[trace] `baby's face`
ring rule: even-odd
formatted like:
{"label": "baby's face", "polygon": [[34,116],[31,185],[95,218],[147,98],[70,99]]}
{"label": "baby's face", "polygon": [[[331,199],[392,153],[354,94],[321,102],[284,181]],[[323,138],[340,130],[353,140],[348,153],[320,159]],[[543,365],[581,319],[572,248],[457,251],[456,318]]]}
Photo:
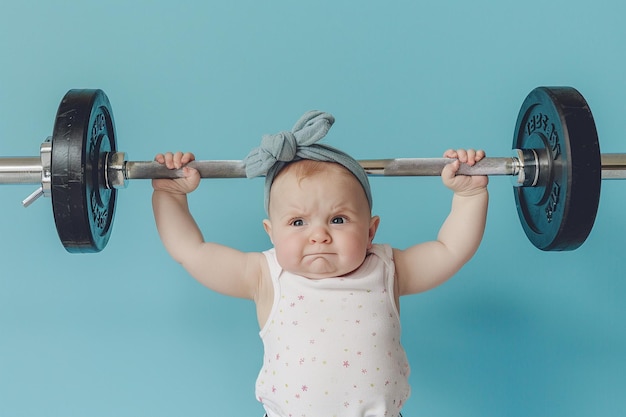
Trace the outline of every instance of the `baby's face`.
{"label": "baby's face", "polygon": [[378,216],[372,217],[365,193],[360,183],[349,171],[337,164],[327,163],[324,171],[299,179],[293,170],[286,169],[277,176],[271,188],[269,209],[270,219],[264,221],[264,226],[274,245],[279,264],[287,271],[313,279],[317,279],[342,276],[357,269],[364,261],[367,251],[371,246],[379,221]]}

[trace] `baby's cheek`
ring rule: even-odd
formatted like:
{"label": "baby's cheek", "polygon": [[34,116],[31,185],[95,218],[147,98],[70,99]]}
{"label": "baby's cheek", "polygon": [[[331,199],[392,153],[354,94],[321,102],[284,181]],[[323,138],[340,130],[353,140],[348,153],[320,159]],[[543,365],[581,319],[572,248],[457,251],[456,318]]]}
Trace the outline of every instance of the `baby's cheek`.
{"label": "baby's cheek", "polygon": [[276,252],[277,261],[282,268],[286,270],[293,270],[295,261],[297,259],[296,254],[292,245],[287,244],[283,245],[279,245],[275,246]]}

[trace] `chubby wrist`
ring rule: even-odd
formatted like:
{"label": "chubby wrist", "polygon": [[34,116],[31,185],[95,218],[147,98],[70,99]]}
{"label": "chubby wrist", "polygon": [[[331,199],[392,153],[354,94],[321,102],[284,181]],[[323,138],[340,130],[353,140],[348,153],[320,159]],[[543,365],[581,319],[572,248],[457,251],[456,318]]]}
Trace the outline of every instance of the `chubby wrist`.
{"label": "chubby wrist", "polygon": [[180,190],[172,189],[165,189],[159,188],[153,190],[153,195],[158,197],[159,196],[170,196],[176,198],[181,198],[186,199],[187,195],[188,194]]}
{"label": "chubby wrist", "polygon": [[454,191],[454,195],[456,196],[463,197],[472,197],[486,195],[488,194],[488,191],[486,185],[485,187],[474,188],[469,190],[466,190]]}

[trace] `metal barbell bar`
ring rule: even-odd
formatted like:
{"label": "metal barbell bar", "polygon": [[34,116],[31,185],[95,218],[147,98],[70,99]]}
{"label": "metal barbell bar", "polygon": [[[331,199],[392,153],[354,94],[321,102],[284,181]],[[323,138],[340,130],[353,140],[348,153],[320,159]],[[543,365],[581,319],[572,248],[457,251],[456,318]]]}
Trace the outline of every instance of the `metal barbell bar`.
{"label": "metal barbell bar", "polygon": [[[448,158],[397,158],[387,159],[358,160],[359,163],[369,176],[440,176],[444,166],[456,160]],[[473,166],[461,165],[458,174],[463,175],[514,176],[519,177],[513,183],[517,186],[535,186],[526,179],[539,176],[535,171],[539,169],[536,161],[524,161],[523,150],[515,150],[518,156],[506,157],[486,157]],[[153,161],[125,161],[123,167],[110,169],[109,171],[121,170],[121,174],[126,180],[137,179],[170,178],[178,178],[184,176],[180,170],[169,170],[162,165]],[[188,165],[199,171],[201,178],[245,178],[245,169],[242,161],[234,160],[207,160],[205,161],[193,161]],[[626,154],[620,153],[602,154],[602,179],[626,179]],[[115,182],[109,185],[119,188],[119,182]]]}
{"label": "metal barbell bar", "polygon": [[[154,161],[126,161],[124,152],[114,152],[106,156],[105,168],[108,179],[107,184],[109,188],[126,188],[128,180],[178,178],[183,177],[182,170],[171,170]],[[373,176],[440,176],[444,166],[456,160],[448,158],[395,158],[393,159],[371,159],[358,161],[368,175]],[[535,178],[539,175],[534,171],[539,169],[536,161],[529,162],[519,155],[523,154],[523,150],[516,150],[519,156],[505,157],[486,157],[474,166],[461,165],[458,174],[463,175],[518,176],[513,185],[520,186],[534,186],[526,181],[527,177]],[[42,157],[0,157],[0,185],[13,184],[39,184],[42,178],[50,175],[44,173],[43,154]],[[219,178],[245,178],[245,168],[242,160],[196,160],[187,165],[197,169],[202,179]],[[601,180],[626,179],[626,153],[621,153],[601,154]]]}
{"label": "metal barbell bar", "polygon": [[[473,166],[461,165],[459,174],[467,175],[512,176],[518,213],[525,232],[534,245],[543,250],[574,250],[583,243],[593,226],[599,201],[601,179],[626,179],[626,153],[600,154],[595,124],[587,103],[578,91],[570,87],[538,87],[527,96],[520,110],[516,124],[511,157],[486,157]],[[126,187],[129,180],[182,177],[182,170],[171,170],[153,161],[127,161],[125,153],[117,150],[112,111],[107,96],[100,90],[70,90],[60,103],[52,136],[41,144],[39,157],[0,157],[0,184],[39,184],[39,188],[22,202],[25,207],[41,196],[51,196],[57,230],[65,248],[71,252],[97,252],[104,248],[111,232],[117,190]],[[444,158],[399,158],[363,160],[359,161],[369,176],[439,176],[444,167],[455,160]],[[189,164],[200,172],[201,178],[242,178],[246,176],[243,162],[236,160],[194,161]]]}

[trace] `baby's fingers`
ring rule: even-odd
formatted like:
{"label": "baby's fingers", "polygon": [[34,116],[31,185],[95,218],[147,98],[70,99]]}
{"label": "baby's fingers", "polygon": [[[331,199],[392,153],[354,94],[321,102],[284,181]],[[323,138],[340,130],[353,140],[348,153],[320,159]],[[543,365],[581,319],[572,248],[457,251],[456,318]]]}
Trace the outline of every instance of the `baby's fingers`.
{"label": "baby's fingers", "polygon": [[446,158],[457,159],[458,155],[457,150],[453,149],[449,149],[444,152],[443,157]]}
{"label": "baby's fingers", "polygon": [[468,149],[467,152],[468,158],[467,162],[469,165],[473,165],[477,162],[481,160],[485,157],[485,151],[481,150]]}
{"label": "baby's fingers", "polygon": [[483,150],[476,150],[471,148],[469,149],[449,149],[444,152],[444,157],[449,158],[458,159],[462,163],[467,164],[471,166],[485,157],[485,154]]}
{"label": "baby's fingers", "polygon": [[185,165],[195,160],[195,156],[194,154],[190,152],[186,152],[181,156],[181,160],[180,161],[182,165]]}
{"label": "baby's fingers", "polygon": [[159,163],[163,164],[169,169],[179,169],[195,159],[194,153],[188,152],[184,153],[179,151],[174,153],[168,152],[162,154],[160,153],[155,156],[155,161]]}

